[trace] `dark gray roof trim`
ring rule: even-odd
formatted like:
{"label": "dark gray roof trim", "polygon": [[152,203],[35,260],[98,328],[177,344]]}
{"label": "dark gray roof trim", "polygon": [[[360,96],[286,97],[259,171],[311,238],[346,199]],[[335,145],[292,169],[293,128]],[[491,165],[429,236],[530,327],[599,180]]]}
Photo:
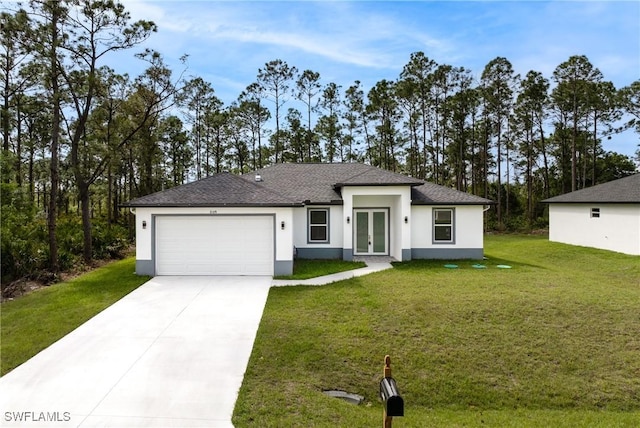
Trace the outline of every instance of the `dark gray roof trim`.
{"label": "dark gray roof trim", "polygon": [[566,204],[577,203],[600,203],[623,204],[640,204],[640,172],[633,175],[598,185],[557,196],[541,201],[544,203],[562,203]]}

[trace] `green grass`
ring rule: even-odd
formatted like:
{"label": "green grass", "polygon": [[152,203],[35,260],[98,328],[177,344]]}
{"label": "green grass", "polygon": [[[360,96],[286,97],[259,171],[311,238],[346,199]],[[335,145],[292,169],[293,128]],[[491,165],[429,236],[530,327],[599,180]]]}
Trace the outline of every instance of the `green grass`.
{"label": "green grass", "polygon": [[62,337],[148,280],[148,277],[134,275],[136,259],[130,258],[109,264],[90,273],[81,276],[73,280],[53,285],[14,300],[2,303],[0,320],[1,334],[0,348],[1,362],[1,374],[5,374]]}
{"label": "green grass", "polygon": [[294,262],[293,274],[286,276],[276,276],[275,279],[296,280],[302,280],[331,274],[361,268],[367,265],[363,262],[355,262],[339,260],[297,259]]}
{"label": "green grass", "polygon": [[[284,426],[380,426],[382,406],[377,397],[384,355],[391,354],[393,373],[405,401],[405,416],[396,420],[398,426],[632,427],[640,422],[640,258],[615,253],[548,242],[545,237],[499,235],[486,237],[484,269],[472,269],[473,261],[456,261],[459,269],[445,269],[443,261],[417,261],[396,264],[394,269],[321,287],[284,287],[271,290],[233,417],[235,426],[279,427]],[[321,394],[324,389],[340,389],[366,396],[366,403],[357,407]],[[509,264],[513,269],[497,269],[498,264]]]}

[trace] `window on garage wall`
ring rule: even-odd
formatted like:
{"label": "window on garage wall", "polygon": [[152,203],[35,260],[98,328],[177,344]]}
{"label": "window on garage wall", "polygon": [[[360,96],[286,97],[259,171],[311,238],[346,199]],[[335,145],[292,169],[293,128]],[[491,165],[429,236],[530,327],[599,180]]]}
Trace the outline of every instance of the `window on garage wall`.
{"label": "window on garage wall", "polygon": [[308,211],[308,243],[329,243],[329,208],[310,208]]}
{"label": "window on garage wall", "polygon": [[455,208],[433,208],[433,243],[454,243],[455,239],[455,232],[454,228],[455,222]]}

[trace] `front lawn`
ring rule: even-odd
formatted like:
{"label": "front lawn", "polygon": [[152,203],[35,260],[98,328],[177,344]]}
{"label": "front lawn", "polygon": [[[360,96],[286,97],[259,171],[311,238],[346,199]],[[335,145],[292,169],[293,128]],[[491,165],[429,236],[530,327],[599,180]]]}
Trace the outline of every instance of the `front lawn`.
{"label": "front lawn", "polygon": [[62,337],[148,280],[148,277],[134,275],[136,258],[127,258],[110,264],[70,281],[56,284],[21,297],[15,300],[3,302],[0,308],[1,312],[0,324],[1,328],[0,353],[1,357],[1,375],[5,374]]}
{"label": "front lawn", "polygon": [[[272,288],[233,416],[235,426],[381,426],[382,406],[377,397],[385,353],[391,355],[393,372],[405,402],[405,417],[396,419],[397,426],[480,426],[547,427],[636,426],[640,418],[640,258],[550,242],[544,237],[498,235],[486,237],[484,269],[471,267],[478,262],[457,261],[458,269],[445,269],[443,261],[418,261],[396,264],[394,269],[325,286]],[[321,393],[328,389],[339,389],[365,396],[365,404],[355,406]],[[496,265],[509,265],[512,269],[499,269]]]}

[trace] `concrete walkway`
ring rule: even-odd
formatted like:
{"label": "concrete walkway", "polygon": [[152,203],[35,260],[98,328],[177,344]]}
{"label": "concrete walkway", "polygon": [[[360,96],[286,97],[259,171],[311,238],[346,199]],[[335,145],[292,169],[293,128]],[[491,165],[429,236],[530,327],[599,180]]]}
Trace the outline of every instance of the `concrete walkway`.
{"label": "concrete walkway", "polygon": [[329,284],[334,282],[361,276],[380,271],[393,268],[390,262],[376,261],[364,261],[368,264],[366,267],[357,269],[309,279],[305,280],[273,280],[272,285],[276,287],[284,286],[307,285],[311,285],[316,286]]}
{"label": "concrete walkway", "polygon": [[231,417],[271,284],[271,277],[156,277],[151,280],[0,379],[0,425],[10,427],[231,427]]}

